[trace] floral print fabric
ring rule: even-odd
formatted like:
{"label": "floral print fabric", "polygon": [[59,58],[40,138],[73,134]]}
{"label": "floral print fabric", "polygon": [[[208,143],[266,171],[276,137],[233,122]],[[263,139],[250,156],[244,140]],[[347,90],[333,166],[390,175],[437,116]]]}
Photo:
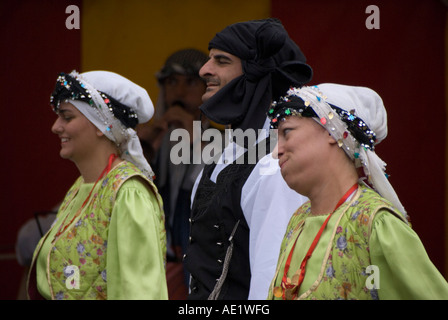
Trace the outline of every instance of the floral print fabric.
{"label": "floral print fabric", "polygon": [[[309,287],[301,288],[297,299],[378,299],[378,294],[376,288],[368,283],[369,272],[365,272],[371,264],[369,242],[372,221],[375,215],[380,209],[389,211],[399,215],[386,200],[382,199],[378,194],[366,187],[360,186],[350,202],[348,201],[336,210],[333,214],[321,240],[331,239],[323,244],[325,253],[319,266],[314,266],[320,270],[316,279],[308,280]],[[276,274],[270,288],[269,299],[277,299],[273,294],[273,289],[281,284],[285,266],[285,262],[294,241],[299,237],[296,247],[300,246],[301,238],[307,233],[301,234],[308,219],[312,219],[309,201],[298,209],[290,220],[281,248]],[[300,265],[300,261],[293,261],[287,277],[291,277],[296,272]],[[302,250],[307,251],[308,247]]]}

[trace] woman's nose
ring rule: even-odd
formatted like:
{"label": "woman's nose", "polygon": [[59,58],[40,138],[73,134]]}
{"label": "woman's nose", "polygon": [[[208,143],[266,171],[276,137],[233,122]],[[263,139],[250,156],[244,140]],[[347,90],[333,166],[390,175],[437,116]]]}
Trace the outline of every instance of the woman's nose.
{"label": "woman's nose", "polygon": [[274,159],[278,159],[278,144],[277,144],[274,149],[272,153],[272,156]]}
{"label": "woman's nose", "polygon": [[279,141],[277,141],[277,143],[274,148],[272,152],[272,156],[274,159],[278,159],[282,156],[283,152],[283,148]]}
{"label": "woman's nose", "polygon": [[62,131],[63,130],[61,124],[59,116],[54,123],[51,128],[51,131],[55,134],[60,134]]}
{"label": "woman's nose", "polygon": [[278,143],[277,143],[272,153],[272,157],[275,159],[278,159]]}

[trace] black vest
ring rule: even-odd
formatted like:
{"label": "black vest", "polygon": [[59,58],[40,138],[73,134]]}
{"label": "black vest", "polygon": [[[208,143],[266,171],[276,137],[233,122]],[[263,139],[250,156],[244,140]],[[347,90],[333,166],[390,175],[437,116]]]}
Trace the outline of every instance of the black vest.
{"label": "black vest", "polygon": [[[242,188],[257,163],[248,164],[247,152],[241,157],[245,157],[244,164],[238,164],[238,160],[224,168],[219,174],[216,183],[209,180],[216,164],[206,165],[194,199],[190,221],[190,242],[184,260],[184,265],[191,275],[189,299],[207,299],[214,288],[222,272],[227,249],[230,243],[229,238],[238,220],[239,224],[233,237],[233,252],[226,278],[219,295],[218,299],[229,299],[242,300],[248,298],[250,281],[251,276],[249,258],[249,229],[241,207],[241,196]],[[256,157],[257,162],[265,154],[261,154]],[[269,145],[265,148],[269,151]]]}

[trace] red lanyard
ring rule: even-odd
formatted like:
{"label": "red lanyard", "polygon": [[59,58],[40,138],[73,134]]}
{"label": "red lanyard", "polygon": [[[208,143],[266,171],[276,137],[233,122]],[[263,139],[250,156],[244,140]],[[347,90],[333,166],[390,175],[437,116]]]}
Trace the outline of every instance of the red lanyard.
{"label": "red lanyard", "polygon": [[110,172],[113,162],[119,157],[115,154],[111,154],[109,157],[108,164],[103,171],[96,181],[90,192],[88,196],[83,203],[81,207],[76,214],[69,223],[64,225],[64,227],[59,230],[56,235],[55,238],[59,237],[72,223],[79,215],[82,210],[88,202],[89,198],[90,199],[91,195],[97,184],[102,178]]}
{"label": "red lanyard", "polygon": [[288,279],[287,274],[289,270],[291,261],[295,246],[299,237],[297,237],[291,250],[289,254],[285,265],[284,274],[282,279],[281,288],[279,287],[274,288],[274,295],[280,298],[280,292],[283,299],[287,298],[286,297],[286,292],[290,293],[290,298],[294,299],[297,295],[299,289],[304,279],[306,267],[306,265],[314,250],[333,212],[335,212],[348,198],[357,188],[358,184],[356,183],[351,187],[339,201],[336,206],[332,213],[330,213],[321,227],[311,245],[309,249],[300,266],[300,273],[297,280],[297,274],[292,279],[292,281]]}

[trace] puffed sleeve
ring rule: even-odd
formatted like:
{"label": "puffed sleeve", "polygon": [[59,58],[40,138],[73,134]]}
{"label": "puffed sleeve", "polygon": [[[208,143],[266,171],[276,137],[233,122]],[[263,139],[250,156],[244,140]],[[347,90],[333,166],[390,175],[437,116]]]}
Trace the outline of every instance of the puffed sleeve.
{"label": "puffed sleeve", "polygon": [[431,261],[423,245],[417,234],[406,224],[398,218],[386,211],[380,211],[373,221],[372,232],[370,239],[370,248],[372,265],[377,266],[379,271],[379,282],[378,295],[380,299],[391,300],[405,300],[448,299],[448,284],[447,282]]}
{"label": "puffed sleeve", "polygon": [[159,207],[156,197],[141,180],[132,177],[122,185],[117,195],[111,218],[108,240],[107,273],[107,283],[108,299],[148,299],[155,300],[168,298],[164,259],[166,252],[166,244],[163,240],[165,235],[163,213]]}

